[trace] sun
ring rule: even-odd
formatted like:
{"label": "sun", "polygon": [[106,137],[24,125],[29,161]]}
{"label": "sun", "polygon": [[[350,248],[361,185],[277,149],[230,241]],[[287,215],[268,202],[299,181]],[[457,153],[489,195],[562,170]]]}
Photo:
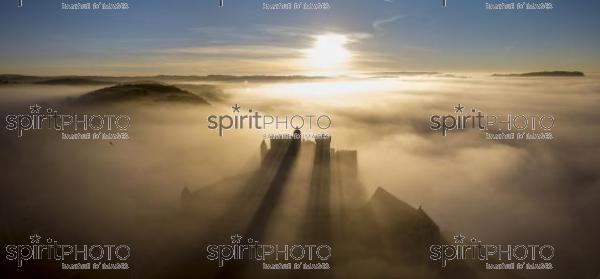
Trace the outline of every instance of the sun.
{"label": "sun", "polygon": [[347,37],[345,35],[335,34],[328,34],[315,36],[315,40],[312,48],[306,50],[306,63],[313,69],[319,71],[338,72],[343,71],[350,59],[350,52],[346,49],[345,45],[349,42]]}

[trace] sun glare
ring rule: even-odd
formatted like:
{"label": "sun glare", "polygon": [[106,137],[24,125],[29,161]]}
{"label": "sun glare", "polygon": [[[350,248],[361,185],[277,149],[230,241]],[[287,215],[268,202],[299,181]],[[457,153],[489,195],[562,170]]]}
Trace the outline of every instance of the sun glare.
{"label": "sun glare", "polygon": [[315,37],[314,46],[306,51],[306,59],[309,65],[313,70],[320,71],[327,71],[331,73],[343,71],[350,58],[350,52],[344,47],[348,42],[346,35],[332,34],[325,35],[320,35]]}

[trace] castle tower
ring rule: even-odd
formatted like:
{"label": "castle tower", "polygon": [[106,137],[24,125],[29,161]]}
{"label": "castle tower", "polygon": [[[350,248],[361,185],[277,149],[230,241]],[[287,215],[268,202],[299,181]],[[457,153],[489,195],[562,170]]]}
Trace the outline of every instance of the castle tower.
{"label": "castle tower", "polygon": [[327,136],[322,138],[317,138],[315,139],[316,143],[316,155],[323,164],[329,164],[331,160],[330,161],[331,155],[331,148],[330,150],[331,136]]}
{"label": "castle tower", "polygon": [[301,132],[299,129],[295,129],[292,136],[291,148],[296,151],[297,151],[300,149],[302,138]]}
{"label": "castle tower", "polygon": [[264,162],[266,155],[268,151],[267,145],[265,140],[264,139],[261,143],[260,148],[260,154],[261,162]]}

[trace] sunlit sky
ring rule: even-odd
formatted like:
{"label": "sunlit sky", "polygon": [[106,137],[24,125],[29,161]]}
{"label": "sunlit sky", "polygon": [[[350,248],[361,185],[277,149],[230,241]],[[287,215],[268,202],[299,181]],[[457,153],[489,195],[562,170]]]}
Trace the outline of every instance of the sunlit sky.
{"label": "sunlit sky", "polygon": [[347,74],[382,71],[501,72],[514,72],[548,70],[580,70],[588,72],[600,72],[600,17],[596,16],[600,8],[600,1],[578,0],[552,0],[555,9],[548,11],[489,11],[484,8],[485,0],[449,0],[446,8],[442,7],[441,0],[332,0],[329,11],[265,11],[261,4],[273,1],[225,0],[225,7],[217,7],[217,0],[129,0],[130,9],[125,11],[69,11],[60,9],[61,0],[24,0],[24,7],[16,8],[16,0],[0,2],[0,32],[2,39],[0,46],[0,73],[57,75],[70,74],[127,75],[169,74],[188,75],[222,74]]}

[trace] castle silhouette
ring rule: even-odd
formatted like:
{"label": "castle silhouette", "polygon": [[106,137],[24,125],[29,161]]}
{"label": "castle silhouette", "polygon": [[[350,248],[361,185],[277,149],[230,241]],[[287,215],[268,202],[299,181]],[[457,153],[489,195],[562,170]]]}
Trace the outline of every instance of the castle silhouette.
{"label": "castle silhouette", "polygon": [[[206,233],[198,237],[202,243],[219,243],[235,233],[264,242],[281,243],[328,243],[335,248],[334,264],[335,271],[301,271],[294,273],[297,278],[348,278],[359,269],[353,264],[369,258],[394,266],[399,263],[410,268],[398,271],[391,278],[397,278],[399,273],[410,277],[420,272],[424,274],[418,278],[439,278],[434,276],[440,270],[428,260],[428,245],[445,242],[438,227],[421,207],[415,208],[400,200],[386,190],[379,188],[369,198],[359,178],[357,150],[336,150],[331,147],[331,136],[325,136],[311,140],[303,140],[301,130],[295,130],[289,137],[275,138],[260,142],[260,162],[255,170],[225,179],[220,182],[192,191],[185,187],[181,195],[183,212],[207,228]],[[279,278],[277,273],[265,272],[244,262],[230,263],[222,268],[217,268],[201,258],[193,258],[186,262],[178,263],[177,269],[182,274],[196,273],[199,268],[208,274],[205,278]],[[457,265],[444,270],[444,278],[478,278],[468,267]],[[384,269],[368,268],[367,274],[379,278],[391,277]]]}

